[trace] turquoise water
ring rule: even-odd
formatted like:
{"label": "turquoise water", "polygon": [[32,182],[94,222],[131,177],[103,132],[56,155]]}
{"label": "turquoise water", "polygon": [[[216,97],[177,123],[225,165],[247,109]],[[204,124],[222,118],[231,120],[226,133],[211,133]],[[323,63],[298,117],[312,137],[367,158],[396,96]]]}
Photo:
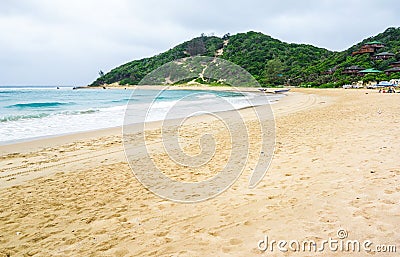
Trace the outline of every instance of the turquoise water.
{"label": "turquoise water", "polygon": [[[201,104],[209,107],[211,111],[222,111],[228,109],[241,108],[249,105],[246,99],[257,95],[245,94],[234,92],[226,92],[191,90],[179,90],[163,91],[160,95],[156,95],[154,90],[84,89],[74,90],[70,87],[60,87],[60,89],[45,87],[0,87],[0,144],[4,144],[41,137],[120,126],[123,124],[126,105],[128,101],[140,110],[141,106],[146,106],[145,103],[154,102],[152,116],[149,120],[162,120],[165,116],[164,112],[178,101],[184,99],[183,106],[189,108],[194,105]],[[229,99],[235,103],[233,107],[222,106],[217,99]],[[259,104],[269,103],[264,98],[259,100]],[[135,122],[134,118],[131,123]]]}

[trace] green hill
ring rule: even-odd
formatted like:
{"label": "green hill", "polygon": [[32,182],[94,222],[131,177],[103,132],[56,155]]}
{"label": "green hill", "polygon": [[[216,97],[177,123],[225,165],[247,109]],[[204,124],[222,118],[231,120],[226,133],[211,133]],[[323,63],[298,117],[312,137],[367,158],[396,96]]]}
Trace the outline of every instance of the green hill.
{"label": "green hill", "polygon": [[[310,84],[316,86],[337,86],[359,80],[359,76],[342,74],[343,69],[349,66],[356,65],[366,68],[372,68],[383,70],[389,68],[389,63],[400,59],[400,28],[389,28],[384,32],[366,39],[342,52],[333,52],[326,49],[304,44],[289,44],[258,32],[240,33],[232,36],[228,34],[222,37],[208,36],[203,35],[181,44],[165,52],[155,56],[129,62],[113,69],[93,82],[90,86],[98,86],[118,82],[122,85],[137,85],[145,75],[164,64],[180,58],[199,55],[212,57],[216,56],[232,62],[242,67],[248,71],[264,86],[275,86],[285,84],[293,85]],[[352,56],[352,52],[357,51],[361,46],[370,41],[381,41],[386,46],[377,52],[389,52],[397,54],[388,60],[372,60],[369,54],[365,54]],[[366,75],[363,79],[368,80],[378,79],[383,80],[393,77],[400,77],[398,72],[388,77],[383,73]],[[327,70],[331,70],[328,75]]]}

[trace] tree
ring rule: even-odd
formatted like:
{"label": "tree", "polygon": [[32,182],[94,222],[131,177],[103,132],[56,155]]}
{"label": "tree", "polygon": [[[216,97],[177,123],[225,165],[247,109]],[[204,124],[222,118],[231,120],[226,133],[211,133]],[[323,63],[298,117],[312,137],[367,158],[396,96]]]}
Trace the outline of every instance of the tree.
{"label": "tree", "polygon": [[188,49],[186,49],[190,56],[202,55],[206,52],[206,48],[204,42],[204,38],[202,37],[200,38],[198,38],[194,39],[188,43],[187,48]]}
{"label": "tree", "polygon": [[273,59],[268,61],[265,67],[265,78],[266,84],[273,85],[279,85],[283,83],[283,77],[282,73],[283,71],[283,67],[284,67],[282,63],[279,59]]}
{"label": "tree", "polygon": [[362,79],[364,83],[368,83],[372,81],[376,81],[376,74],[371,73],[369,74],[364,75]]}
{"label": "tree", "polygon": [[99,74],[100,77],[103,77],[105,75],[103,71],[101,69],[98,74]]}
{"label": "tree", "polygon": [[230,35],[230,33],[225,33],[227,34],[223,35],[222,39],[225,40],[229,39]]}

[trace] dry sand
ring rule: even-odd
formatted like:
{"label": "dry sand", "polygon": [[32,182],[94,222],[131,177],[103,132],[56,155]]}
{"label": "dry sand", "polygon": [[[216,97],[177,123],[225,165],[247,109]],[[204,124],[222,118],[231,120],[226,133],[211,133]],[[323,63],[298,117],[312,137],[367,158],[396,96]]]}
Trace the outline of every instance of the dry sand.
{"label": "dry sand", "polygon": [[[349,240],[370,240],[376,244],[395,244],[400,252],[400,143],[400,94],[381,94],[365,90],[329,90],[297,89],[272,107],[276,117],[277,142],[272,164],[262,182],[254,189],[248,189],[248,179],[257,157],[259,142],[251,109],[242,110],[250,133],[251,153],[243,174],[233,186],[218,197],[197,204],[181,204],[161,199],[144,188],[135,178],[126,161],[122,146],[121,132],[118,128],[52,138],[0,147],[0,256],[292,256],[312,256],[316,255],[339,256],[347,255],[370,256],[364,252],[351,254],[326,250],[322,253],[298,252],[261,252],[256,244],[267,235],[270,240],[312,240],[319,241],[337,238],[337,229],[347,229]],[[182,128],[186,141],[183,146],[191,154],[199,152],[196,136],[203,130],[214,131],[220,146],[217,150],[217,157],[204,170],[184,172],[174,166],[160,149],[158,141],[159,124],[155,123],[149,128],[148,141],[153,144],[155,162],[167,170],[167,175],[179,180],[195,181],[210,176],[208,171],[217,172],[229,153],[230,139],[219,123],[210,119],[193,120]],[[137,168],[145,168],[147,164],[142,162],[138,153]],[[373,256],[396,256],[388,253]]]}

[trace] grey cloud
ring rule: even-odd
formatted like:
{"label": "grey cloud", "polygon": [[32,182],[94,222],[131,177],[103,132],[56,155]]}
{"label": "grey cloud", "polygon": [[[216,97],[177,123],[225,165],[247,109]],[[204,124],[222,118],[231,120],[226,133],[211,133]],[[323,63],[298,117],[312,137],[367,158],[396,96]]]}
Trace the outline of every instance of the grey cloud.
{"label": "grey cloud", "polygon": [[0,85],[11,84],[88,84],[96,77],[99,69],[106,71],[130,60],[154,55],[201,34],[214,32],[220,36],[228,32],[232,34],[252,30],[259,31],[284,41],[310,44],[335,50],[342,50],[367,37],[378,33],[390,26],[399,26],[400,18],[396,12],[400,9],[400,2],[395,0],[369,1],[352,0],[322,1],[313,0],[307,1],[291,1],[287,0],[273,1],[249,0],[245,1],[209,0],[198,1],[192,0],[187,1],[179,0],[158,1],[154,0],[138,1],[121,0],[105,1],[85,0],[87,1],[67,0],[6,1],[0,2]]}

